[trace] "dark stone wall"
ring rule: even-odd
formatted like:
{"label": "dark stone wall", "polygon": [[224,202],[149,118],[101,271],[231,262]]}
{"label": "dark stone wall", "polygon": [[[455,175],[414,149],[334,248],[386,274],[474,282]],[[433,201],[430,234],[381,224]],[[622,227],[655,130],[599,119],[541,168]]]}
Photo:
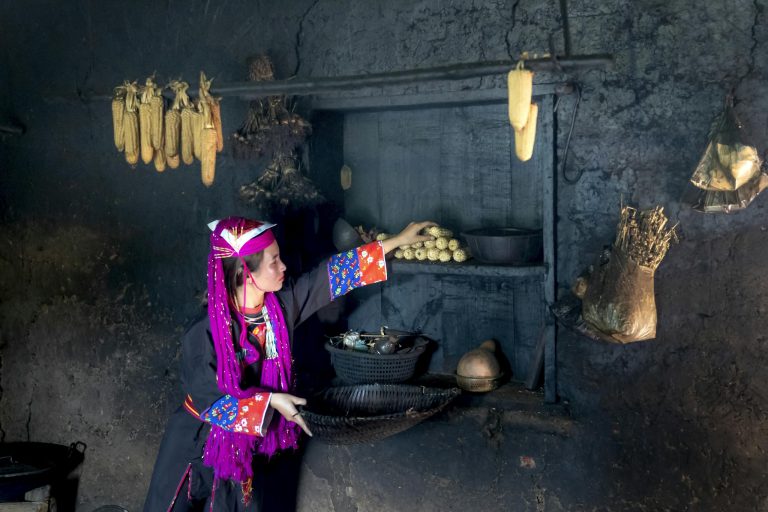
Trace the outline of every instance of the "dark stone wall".
{"label": "dark stone wall", "polygon": [[[253,212],[235,199],[237,187],[258,175],[260,164],[221,156],[213,188],[202,188],[197,165],[159,174],[143,165],[132,171],[112,147],[108,102],[88,101],[91,92],[105,93],[126,78],[183,76],[194,81],[201,67],[219,83],[245,79],[245,57],[265,50],[273,55],[279,76],[336,76],[506,58],[524,50],[545,52],[550,35],[562,52],[563,35],[556,1],[424,1],[366,2],[310,0],[278,6],[265,2],[132,2],[51,2],[0,3],[0,63],[0,113],[24,124],[25,136],[0,138],[0,327],[0,437],[7,441],[87,442],[78,509],[88,512],[109,502],[139,509],[166,417],[179,401],[177,366],[179,333],[196,310],[204,284],[207,221],[222,215]],[[381,445],[331,449],[310,443],[302,469],[299,502],[301,510],[711,510],[758,510],[767,506],[766,447],[765,303],[768,298],[761,257],[766,247],[765,198],[760,196],[748,210],[727,216],[704,216],[681,207],[680,198],[726,92],[735,87],[741,118],[762,152],[766,149],[765,50],[768,34],[763,1],[700,1],[569,2],[573,54],[613,53],[616,65],[610,70],[585,70],[571,75],[584,89],[564,171],[584,174],[574,186],[557,174],[557,273],[561,292],[612,238],[621,200],[644,207],[661,204],[680,227],[682,242],[671,249],[655,278],[660,327],[656,340],[623,347],[594,342],[561,329],[558,346],[558,383],[561,400],[570,405],[576,426],[566,428],[537,410],[510,411],[507,404],[474,403]],[[575,99],[564,96],[557,110],[557,149],[561,161]],[[246,103],[232,98],[224,101],[224,132],[233,132],[242,120]],[[469,87],[504,86],[497,77],[467,81]],[[434,84],[402,90],[454,87]],[[541,74],[542,82],[567,77]]]}

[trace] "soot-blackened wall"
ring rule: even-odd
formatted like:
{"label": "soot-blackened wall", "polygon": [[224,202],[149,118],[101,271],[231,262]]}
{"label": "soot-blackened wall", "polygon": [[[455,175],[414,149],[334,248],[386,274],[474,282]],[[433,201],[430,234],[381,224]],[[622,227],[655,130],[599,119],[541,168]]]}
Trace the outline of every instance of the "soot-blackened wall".
{"label": "soot-blackened wall", "polygon": [[[202,68],[219,83],[245,79],[245,57],[266,51],[274,57],[278,76],[337,76],[509,58],[524,50],[545,51],[551,36],[562,52],[562,22],[556,1],[299,2],[278,7],[264,2],[136,2],[132,4],[79,0],[64,4],[41,0],[0,6],[1,114],[26,128],[25,135],[0,138],[0,215],[4,235],[0,241],[0,437],[7,441],[85,442],[88,446],[80,484],[80,511],[115,502],[139,510],[166,417],[179,401],[177,366],[179,334],[194,314],[205,283],[206,221],[231,213],[248,214],[254,210],[236,200],[237,188],[257,176],[262,164],[220,156],[214,187],[203,189],[196,166],[158,174],[143,165],[131,170],[112,146],[108,102],[89,100],[91,93],[107,93],[125,78],[140,79],[156,70],[161,77],[194,79]],[[576,185],[557,180],[557,276],[562,291],[612,238],[620,200],[645,207],[660,203],[680,226],[682,242],[672,248],[657,274],[658,334],[654,341],[624,347],[597,343],[561,329],[557,351],[559,394],[572,408],[575,421],[562,419],[560,410],[541,415],[534,406],[510,410],[505,400],[465,403],[452,413],[378,445],[330,449],[311,443],[302,468],[299,501],[301,510],[754,510],[768,506],[765,469],[767,380],[764,333],[766,292],[761,256],[767,246],[762,196],[748,210],[729,216],[703,216],[681,206],[679,200],[726,92],[735,87],[742,119],[763,152],[765,136],[766,23],[764,2],[625,1],[568,3],[573,54],[613,53],[615,67],[573,73],[584,90],[568,154],[567,174],[584,173]],[[557,110],[557,152],[561,162],[576,97],[564,97]],[[224,132],[233,132],[244,117],[246,102],[227,97],[224,102]]]}

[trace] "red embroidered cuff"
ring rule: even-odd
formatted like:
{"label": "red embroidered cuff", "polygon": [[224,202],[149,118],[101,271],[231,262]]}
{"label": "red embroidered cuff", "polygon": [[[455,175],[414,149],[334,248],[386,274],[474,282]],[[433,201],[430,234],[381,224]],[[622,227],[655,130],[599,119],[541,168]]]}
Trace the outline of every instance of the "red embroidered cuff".
{"label": "red embroidered cuff", "polygon": [[229,431],[259,436],[263,436],[267,425],[269,405],[271,398],[271,393],[257,393],[252,397],[239,400],[229,395],[224,396],[218,400],[200,416],[202,420]]}
{"label": "red embroidered cuff", "polygon": [[387,271],[384,251],[381,241],[376,241],[346,252],[334,255],[328,261],[328,271],[331,300],[343,295],[356,288],[387,280]]}

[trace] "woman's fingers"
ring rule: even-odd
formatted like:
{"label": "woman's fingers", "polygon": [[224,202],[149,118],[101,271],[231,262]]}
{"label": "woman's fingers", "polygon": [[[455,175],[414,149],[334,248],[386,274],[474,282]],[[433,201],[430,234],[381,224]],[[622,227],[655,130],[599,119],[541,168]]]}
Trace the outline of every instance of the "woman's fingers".
{"label": "woman's fingers", "polygon": [[285,393],[273,393],[270,405],[289,421],[298,424],[307,435],[312,436],[311,432],[305,421],[301,416],[300,410],[298,412],[297,406],[306,404],[306,399]]}
{"label": "woman's fingers", "polygon": [[300,411],[297,412],[290,421],[292,421],[299,425],[302,429],[308,436],[312,437],[313,435],[307,424],[302,416]]}

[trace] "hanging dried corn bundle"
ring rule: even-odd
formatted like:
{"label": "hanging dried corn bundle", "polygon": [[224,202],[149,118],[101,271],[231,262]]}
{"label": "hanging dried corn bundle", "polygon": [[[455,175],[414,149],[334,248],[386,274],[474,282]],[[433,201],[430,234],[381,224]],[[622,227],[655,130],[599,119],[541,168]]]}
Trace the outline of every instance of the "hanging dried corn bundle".
{"label": "hanging dried corn bundle", "polygon": [[726,99],[724,110],[715,122],[710,133],[708,145],[690,180],[695,187],[688,190],[683,199],[695,209],[707,213],[721,212],[726,213],[745,208],[768,186],[768,175],[761,170],[762,162],[755,147],[746,143],[741,124],[735,113],[733,105],[733,97],[729,95]]}
{"label": "hanging dried corn bundle", "polygon": [[138,109],[138,102],[137,95],[139,90],[136,82],[127,82],[123,83],[126,90],[125,103],[125,111],[123,116],[124,149],[126,162],[133,166],[138,162],[139,154],[139,132]]}
{"label": "hanging dried corn bundle", "polygon": [[538,105],[532,102],[529,106],[529,112],[525,126],[520,130],[514,130],[516,156],[523,162],[530,160],[533,153],[535,142],[538,111]]}
{"label": "hanging dried corn bundle", "polygon": [[516,131],[521,131],[526,125],[530,111],[530,107],[532,100],[533,72],[529,70],[524,69],[524,61],[520,60],[515,68],[508,73],[507,81],[508,89],[508,110],[510,123]]}
{"label": "hanging dried corn bundle", "polygon": [[153,79],[151,77],[146,79],[145,86],[141,88],[141,94],[138,107],[139,113],[139,130],[141,158],[146,165],[153,161],[154,149],[152,143],[152,107],[151,100],[155,93],[155,88]]}
{"label": "hanging dried corn bundle", "polygon": [[[277,155],[289,154],[305,141],[311,131],[309,123],[293,111],[295,104],[284,95],[261,98],[251,102],[245,121],[233,137],[233,153],[238,158],[258,158],[265,154],[273,158]],[[274,71],[271,60],[267,55],[260,55],[249,59],[249,80],[254,81],[274,81]]]}
{"label": "hanging dried corn bundle", "polygon": [[114,89],[113,99],[111,103],[113,124],[114,143],[119,152],[123,151],[125,146],[124,133],[124,122],[123,120],[125,108],[125,98],[127,90],[125,86],[119,86]]}
{"label": "hanging dried corn bundle", "polygon": [[223,131],[222,127],[220,98],[213,98],[213,96],[210,100],[210,106],[213,118],[213,123],[215,127],[217,139],[217,152],[223,151],[224,144],[223,137]]}
{"label": "hanging dried corn bundle", "polygon": [[600,266],[586,278],[582,278],[576,288],[582,300],[582,315],[588,326],[609,341],[625,343],[655,338],[657,319],[654,290],[654,274],[667,252],[672,242],[676,241],[676,226],[667,227],[668,220],[660,206],[645,212],[623,205],[615,239],[610,252],[604,255]]}

